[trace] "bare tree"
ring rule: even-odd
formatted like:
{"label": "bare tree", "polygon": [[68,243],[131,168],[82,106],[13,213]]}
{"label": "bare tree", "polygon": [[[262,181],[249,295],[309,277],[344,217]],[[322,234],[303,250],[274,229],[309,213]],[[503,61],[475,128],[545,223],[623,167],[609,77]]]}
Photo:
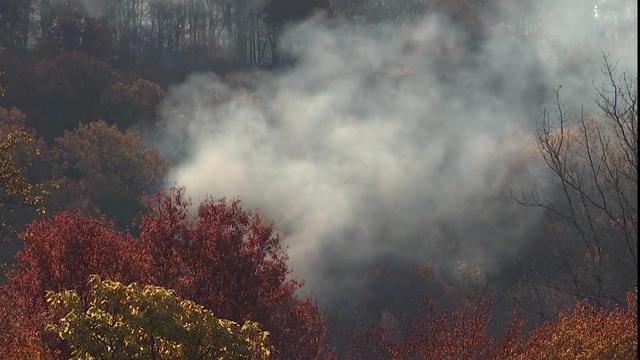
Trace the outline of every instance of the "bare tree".
{"label": "bare tree", "polygon": [[[595,89],[595,100],[598,110],[596,114],[585,114],[583,109],[573,123],[561,100],[559,87],[556,93],[556,110],[554,116],[546,111],[537,133],[537,143],[543,159],[552,176],[556,190],[551,197],[535,190],[524,193],[518,200],[522,205],[542,208],[548,211],[560,226],[559,241],[554,248],[553,253],[564,272],[553,281],[532,278],[525,280],[539,296],[542,290],[562,293],[571,297],[586,298],[599,305],[604,305],[612,302],[622,304],[625,290],[637,286],[637,162],[638,158],[637,107],[637,77],[624,72],[620,73],[605,54],[602,72],[607,80]],[[544,313],[542,307],[535,311]],[[572,238],[580,243],[571,243]]]}

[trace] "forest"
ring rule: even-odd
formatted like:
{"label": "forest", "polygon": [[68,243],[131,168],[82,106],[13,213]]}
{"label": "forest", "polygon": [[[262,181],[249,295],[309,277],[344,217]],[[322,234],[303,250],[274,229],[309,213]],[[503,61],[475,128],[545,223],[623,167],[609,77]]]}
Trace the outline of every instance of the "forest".
{"label": "forest", "polygon": [[638,201],[637,0],[0,0],[0,359],[123,359],[568,360],[637,359]]}

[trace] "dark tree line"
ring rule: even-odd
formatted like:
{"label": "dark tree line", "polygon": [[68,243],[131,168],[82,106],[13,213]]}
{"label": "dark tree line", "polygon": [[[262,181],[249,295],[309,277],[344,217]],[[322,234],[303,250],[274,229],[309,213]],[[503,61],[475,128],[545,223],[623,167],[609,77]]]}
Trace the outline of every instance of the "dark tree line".
{"label": "dark tree line", "polygon": [[147,59],[162,62],[186,61],[191,67],[218,62],[237,66],[278,65],[282,60],[279,38],[287,24],[306,18],[318,11],[350,21],[389,21],[402,24],[419,19],[427,12],[444,12],[478,30],[482,19],[488,17],[495,7],[496,0],[471,1],[467,0],[446,1],[438,0],[350,0],[346,1],[326,0],[5,0],[0,6],[0,44],[14,52],[36,50],[46,57],[65,51],[82,51],[93,57],[99,57],[124,67],[131,66]]}
{"label": "dark tree line", "polygon": [[[156,74],[170,67],[172,72],[185,74],[191,71],[205,69],[219,71],[255,66],[278,66],[284,62],[279,39],[286,25],[306,18],[319,11],[336,18],[359,22],[378,22],[383,21],[404,24],[421,19],[427,12],[444,14],[467,30],[473,41],[479,41],[488,29],[505,20],[511,22],[508,26],[519,33],[526,34],[540,30],[540,20],[532,16],[510,16],[509,11],[515,11],[519,14],[535,14],[538,3],[530,1],[518,2],[499,0],[280,0],[4,0],[0,6],[0,45],[15,53],[31,53],[35,50],[38,58],[55,56],[61,52],[80,51],[108,62],[117,69],[140,72],[150,71]],[[587,1],[578,11],[585,14],[585,21],[592,21],[594,10],[598,9],[600,18],[604,19],[616,14],[619,21],[627,21],[618,15],[629,11],[629,1],[620,0],[603,3],[599,1]],[[619,35],[617,31],[609,31],[608,36],[615,37]]]}
{"label": "dark tree line", "polygon": [[23,51],[33,48],[47,52],[70,51],[80,50],[92,56],[109,58],[115,62],[130,63],[142,57],[182,54],[191,58],[221,59],[244,65],[277,64],[279,59],[278,37],[285,23],[308,16],[317,9],[329,10],[329,3],[323,0],[275,0],[269,1],[245,0],[6,0],[0,6],[0,43],[13,51]]}

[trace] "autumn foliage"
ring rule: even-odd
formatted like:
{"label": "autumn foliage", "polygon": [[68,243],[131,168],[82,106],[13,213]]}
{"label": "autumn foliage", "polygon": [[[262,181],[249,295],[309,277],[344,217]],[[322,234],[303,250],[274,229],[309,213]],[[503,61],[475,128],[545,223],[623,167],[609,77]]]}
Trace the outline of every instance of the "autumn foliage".
{"label": "autumn foliage", "polygon": [[104,91],[97,106],[97,114],[102,118],[121,127],[128,127],[137,123],[149,122],[155,118],[157,109],[161,101],[166,95],[165,91],[161,87],[154,83],[142,79],[138,79],[132,82],[120,81],[113,84]]}
{"label": "autumn foliage", "polygon": [[79,122],[91,120],[100,96],[113,79],[114,74],[109,64],[97,59],[92,58],[80,52],[65,52],[51,59],[45,59],[39,62],[34,66],[33,73],[34,88],[39,98],[46,100],[39,105],[49,116],[41,125],[39,129],[43,135],[59,135],[65,129],[74,128]]}
{"label": "autumn foliage", "polygon": [[63,352],[68,345],[50,340],[42,329],[54,320],[54,313],[46,306],[45,293],[76,290],[81,298],[88,295],[87,280],[92,273],[107,279],[128,283],[152,284],[175,290],[178,295],[202,305],[217,316],[239,322],[258,321],[271,335],[275,358],[315,358],[322,350],[320,342],[324,334],[323,321],[311,301],[296,299],[294,292],[301,284],[289,278],[285,252],[272,226],[263,222],[256,214],[243,210],[238,202],[204,200],[195,216],[189,213],[189,203],[180,189],[167,194],[158,193],[149,201],[149,209],[141,218],[138,237],[116,231],[110,222],[102,218],[92,218],[76,213],[61,212],[50,219],[33,222],[22,234],[24,248],[17,256],[18,263],[9,274],[9,284],[1,291],[4,315],[0,319],[0,346],[11,359],[26,354],[45,354],[52,349]]}
{"label": "autumn foliage", "polygon": [[637,359],[638,346],[637,341],[637,291],[630,291],[627,296],[625,307],[618,306],[609,310],[595,307],[585,302],[578,302],[572,310],[562,312],[557,318],[538,327],[529,333],[527,340],[522,351],[511,358],[520,360],[529,359],[551,359],[564,360],[574,359],[585,360],[608,359]]}
{"label": "autumn foliage", "polygon": [[[25,116],[18,108],[7,109],[0,107],[0,241],[4,240],[6,235],[12,230],[10,216],[17,207],[26,206],[37,207],[38,212],[44,212],[42,204],[47,192],[43,185],[30,182],[25,173],[33,157],[40,155],[40,150],[32,133],[26,130],[24,126]],[[2,78],[4,72],[0,70],[0,98],[4,96],[5,90]],[[0,47],[0,54],[4,53],[4,48]]]}
{"label": "autumn foliage", "polygon": [[[181,189],[176,189],[166,193],[157,193],[148,200],[148,209],[141,218],[136,236],[118,231],[104,218],[94,218],[77,213],[61,212],[46,220],[31,223],[22,234],[24,248],[17,256],[17,263],[9,273],[9,283],[0,289],[0,345],[4,358],[63,358],[75,349],[73,334],[58,326],[57,335],[45,330],[48,324],[60,324],[62,314],[59,307],[48,306],[46,298],[64,306],[68,313],[77,298],[89,304],[98,284],[92,274],[108,279],[110,288],[125,291],[127,287],[116,282],[128,284],[136,282],[131,291],[161,291],[164,300],[177,302],[171,293],[199,304],[198,311],[239,322],[256,321],[269,333],[273,348],[272,357],[279,359],[313,359],[333,356],[323,349],[324,324],[316,308],[309,300],[296,300],[295,291],[301,284],[289,278],[285,252],[274,229],[256,214],[242,209],[239,202],[205,199],[195,214],[189,211],[191,205]],[[583,302],[525,334],[523,317],[515,314],[500,336],[491,334],[493,302],[486,296],[465,302],[451,312],[424,311],[409,328],[399,329],[396,335],[381,327],[367,328],[354,338],[348,359],[475,359],[484,360],[513,359],[630,359],[637,351],[637,312],[634,292],[629,294],[626,307],[598,308]],[[92,314],[83,307],[84,317]],[[66,294],[52,297],[51,292]],[[143,283],[157,286],[145,288]]]}
{"label": "autumn foliage", "polygon": [[80,124],[76,129],[64,131],[63,135],[57,138],[52,153],[52,157],[55,163],[54,170],[63,190],[56,194],[55,202],[65,209],[80,209],[86,213],[91,213],[96,209],[113,219],[117,225],[127,226],[143,207],[143,196],[157,186],[167,169],[167,163],[153,147],[145,143],[138,134],[132,131],[121,131],[114,125],[110,125],[100,119],[87,124]]}
{"label": "autumn foliage", "polygon": [[532,360],[545,359],[564,360],[574,359],[589,360],[612,359],[635,359],[637,355],[637,294],[635,290],[628,293],[626,305],[609,308],[599,308],[581,300],[575,306],[560,313],[557,318],[544,323],[524,334],[524,318],[515,312],[500,336],[489,335],[492,314],[490,298],[486,297],[463,303],[455,311],[436,314],[427,312],[417,325],[408,330],[405,337],[398,341],[391,340],[390,334],[380,327],[369,328],[354,338],[349,359],[437,359],[460,360],[470,359],[481,360]]}
{"label": "autumn foliage", "polygon": [[295,301],[294,292],[302,285],[297,281],[288,279],[287,256],[272,225],[266,223],[256,214],[243,210],[237,200],[230,203],[209,198],[203,201],[194,217],[189,214],[189,203],[182,190],[174,190],[168,195],[158,193],[149,200],[149,211],[141,219],[139,240],[144,258],[146,273],[149,282],[177,290],[180,295],[198,302],[219,316],[235,320],[249,319],[260,322],[272,334],[276,357],[288,358],[294,357],[313,358],[320,349],[320,341],[324,333],[322,321],[315,307],[308,301]]}
{"label": "autumn foliage", "polygon": [[24,114],[16,108],[6,109],[0,107],[0,241],[13,231],[12,221],[15,211],[25,207],[32,207],[39,213],[44,213],[43,201],[49,193],[48,188],[43,184],[36,183],[29,178],[28,173],[32,166],[33,160],[41,155],[40,145],[33,133],[24,128]]}
{"label": "autumn foliage", "polygon": [[506,327],[504,334],[501,338],[488,334],[492,318],[492,300],[490,296],[484,295],[473,300],[469,299],[465,301],[452,311],[436,312],[428,308],[420,315],[415,324],[406,330],[403,338],[394,340],[392,335],[380,327],[370,328],[354,337],[349,357],[351,359],[449,359],[453,360],[474,359],[507,359],[517,346],[522,343],[520,333],[523,323],[521,316],[515,315]]}
{"label": "autumn foliage", "polygon": [[204,358],[219,359],[247,359],[264,360],[269,358],[271,350],[268,344],[269,334],[260,330],[259,324],[248,321],[241,325],[229,320],[220,319],[200,305],[177,297],[174,292],[160,287],[148,285],[143,287],[135,283],[128,285],[101,279],[94,275],[89,278],[89,298],[81,298],[76,290],[69,290],[58,293],[49,292],[46,297],[51,309],[63,308],[63,316],[54,324],[49,324],[46,330],[53,332],[69,343],[70,353],[65,355],[71,359],[200,359]]}
{"label": "autumn foliage", "polygon": [[[593,46],[607,45],[615,52],[637,28],[637,0],[577,1],[557,7],[553,1],[389,0],[0,0],[0,359],[258,359],[441,360],[635,359],[637,355],[637,289],[638,251],[637,154],[637,74],[624,71],[631,53],[604,54],[601,74],[593,73]],[[272,137],[274,159],[318,166],[321,182],[336,185],[346,216],[343,223],[312,217],[321,231],[313,262],[302,265],[319,285],[311,289],[322,307],[297,293],[303,284],[290,273],[286,250],[274,226],[239,203],[208,197],[194,207],[181,188],[153,193],[172,171],[182,170],[194,154],[218,156],[198,141],[234,123],[234,136],[256,139],[318,116],[313,111],[326,108],[330,124],[344,122],[330,146],[308,146],[313,156],[293,156]],[[360,157],[324,155],[323,150],[353,151],[350,123],[356,120],[375,135],[393,121],[381,149],[399,149],[406,166],[387,169],[384,162],[365,162],[365,173],[349,162]],[[561,73],[571,102],[565,105],[558,86],[553,111],[544,111],[536,132],[527,124],[534,107],[548,105],[546,81]],[[502,217],[513,209],[501,197],[508,184],[523,189],[515,201],[550,215]],[[563,9],[577,16],[584,33],[565,38],[553,14]],[[157,140],[188,134],[166,160],[142,134]],[[476,173],[482,181],[508,162],[510,168],[497,171],[498,184],[464,179],[474,186],[454,188],[456,176]],[[341,69],[365,56],[364,67],[347,66],[342,78],[298,76],[307,71]],[[250,115],[261,127],[245,127],[236,109],[260,109]],[[327,43],[331,49],[347,44],[356,51],[319,56]],[[469,160],[505,150],[489,167]],[[443,206],[434,200],[445,199],[452,188],[465,200]],[[427,189],[412,199],[402,186],[423,183]],[[578,99],[588,81],[596,85],[594,99]],[[279,161],[270,172],[286,178],[305,166],[282,172]],[[459,134],[449,130],[467,118],[472,126]],[[288,198],[303,209],[313,197],[298,199],[293,191]],[[361,90],[363,99],[341,99],[340,94]],[[466,200],[483,207],[479,214],[464,209]],[[285,217],[287,229],[301,230],[297,225],[296,217]],[[280,91],[295,82],[301,97]],[[481,142],[456,143],[477,131]],[[214,72],[216,85],[191,88],[191,84],[210,83]],[[415,111],[395,111],[397,105],[415,106]],[[266,149],[241,143],[249,153]],[[365,174],[381,174],[368,182]]]}

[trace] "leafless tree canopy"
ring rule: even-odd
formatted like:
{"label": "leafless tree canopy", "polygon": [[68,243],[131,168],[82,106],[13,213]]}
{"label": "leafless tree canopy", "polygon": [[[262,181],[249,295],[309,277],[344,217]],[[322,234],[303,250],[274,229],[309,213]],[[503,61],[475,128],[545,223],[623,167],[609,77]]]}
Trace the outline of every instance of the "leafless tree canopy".
{"label": "leafless tree canopy", "polygon": [[[638,155],[637,128],[637,77],[624,72],[619,73],[607,55],[603,55],[603,71],[607,81],[595,88],[595,101],[599,112],[594,114],[586,114],[583,109],[574,120],[561,101],[560,88],[556,91],[557,106],[554,113],[546,111],[537,133],[537,141],[540,152],[557,186],[553,196],[544,196],[537,190],[525,192],[518,201],[524,205],[544,208],[558,221],[562,223],[555,256],[560,260],[566,273],[565,281],[544,282],[537,279],[528,281],[531,285],[560,292],[580,298],[588,298],[599,304],[610,302],[622,303],[624,290],[636,284],[637,250],[637,159]],[[581,243],[581,248],[565,243],[573,239]]]}

